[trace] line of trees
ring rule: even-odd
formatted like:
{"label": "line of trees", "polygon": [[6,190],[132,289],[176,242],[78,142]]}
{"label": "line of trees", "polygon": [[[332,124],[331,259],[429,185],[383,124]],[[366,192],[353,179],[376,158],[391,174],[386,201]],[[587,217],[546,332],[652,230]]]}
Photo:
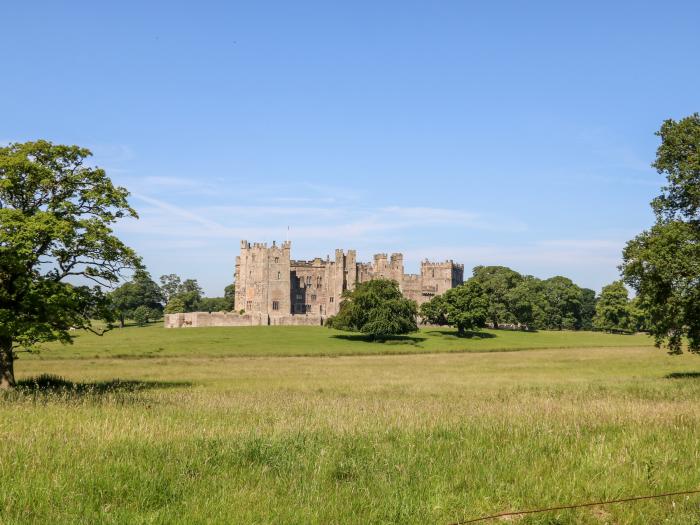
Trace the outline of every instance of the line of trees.
{"label": "line of trees", "polygon": [[589,330],[594,328],[594,318],[596,314],[596,295],[593,290],[579,287],[566,277],[558,276],[543,280],[529,275],[523,275],[505,266],[477,266],[473,271],[473,275],[464,284],[430,300],[421,306],[420,314],[424,321],[430,324],[455,326],[460,332],[488,326],[495,328],[511,325],[530,329],[575,330]]}
{"label": "line of trees", "polygon": [[235,288],[233,284],[227,286],[223,297],[204,297],[202,289],[196,279],[188,279],[182,280],[177,274],[169,274],[159,277],[160,284],[156,283],[145,269],[140,269],[135,272],[131,280],[121,285],[109,294],[111,305],[122,328],[127,319],[135,320],[139,326],[162,317],[163,313],[177,313],[197,311],[229,311],[233,310]]}

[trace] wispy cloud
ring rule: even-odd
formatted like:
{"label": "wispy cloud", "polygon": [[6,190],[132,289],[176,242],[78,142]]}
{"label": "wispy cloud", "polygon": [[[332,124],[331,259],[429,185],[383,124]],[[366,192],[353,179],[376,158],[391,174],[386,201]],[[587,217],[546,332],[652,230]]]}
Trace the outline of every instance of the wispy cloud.
{"label": "wispy cloud", "polygon": [[134,193],[135,198],[148,205],[140,209],[141,219],[138,223],[130,223],[122,227],[126,231],[141,235],[166,236],[171,238],[186,239],[216,238],[227,239],[254,238],[269,239],[290,228],[295,239],[342,239],[346,242],[366,241],[368,237],[385,232],[413,231],[419,228],[468,229],[474,230],[520,232],[526,230],[526,225],[520,222],[486,217],[474,212],[436,207],[407,207],[395,206],[372,208],[364,208],[345,206],[271,206],[267,205],[188,207],[178,205],[141,193]]}

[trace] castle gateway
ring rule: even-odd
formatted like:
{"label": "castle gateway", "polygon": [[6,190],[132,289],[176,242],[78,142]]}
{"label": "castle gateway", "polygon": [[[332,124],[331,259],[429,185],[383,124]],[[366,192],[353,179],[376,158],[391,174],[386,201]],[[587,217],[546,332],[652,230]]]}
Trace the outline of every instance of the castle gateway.
{"label": "castle gateway", "polygon": [[287,241],[281,244],[251,243],[244,240],[235,267],[235,311],[228,313],[214,313],[198,312],[166,315],[165,327],[196,326],[298,325],[321,325],[326,317],[337,314],[343,291],[355,289],[356,284],[379,278],[391,279],[397,282],[404,296],[421,304],[463,283],[463,265],[455,263],[451,260],[438,263],[422,261],[420,274],[404,274],[403,254],[376,254],[372,263],[356,262],[356,250],[336,250],[334,258],[317,258],[307,261],[291,260],[291,242]]}

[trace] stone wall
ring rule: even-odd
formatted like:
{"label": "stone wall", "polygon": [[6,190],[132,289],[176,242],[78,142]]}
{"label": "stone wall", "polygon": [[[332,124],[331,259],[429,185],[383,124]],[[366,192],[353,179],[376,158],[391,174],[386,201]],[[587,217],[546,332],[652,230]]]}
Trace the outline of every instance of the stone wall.
{"label": "stone wall", "polygon": [[201,327],[229,327],[269,325],[274,326],[322,326],[325,321],[325,317],[318,315],[294,315],[272,316],[257,314],[241,314],[234,312],[188,312],[190,313],[164,314],[164,328]]}
{"label": "stone wall", "polygon": [[241,314],[234,312],[188,312],[190,313],[165,314],[164,319],[164,326],[168,328],[195,327],[228,326],[251,326],[264,325],[268,324],[267,316],[252,314]]}

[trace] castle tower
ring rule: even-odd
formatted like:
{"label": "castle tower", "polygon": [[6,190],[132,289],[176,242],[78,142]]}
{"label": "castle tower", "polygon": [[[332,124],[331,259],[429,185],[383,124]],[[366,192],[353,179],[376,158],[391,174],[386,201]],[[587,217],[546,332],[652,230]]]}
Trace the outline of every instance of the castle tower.
{"label": "castle tower", "polygon": [[291,313],[290,295],[290,261],[291,243],[287,241],[278,246],[274,241],[270,248],[266,243],[250,243],[242,240],[240,256],[236,258],[236,267],[235,278],[236,282],[235,303],[235,310],[243,310],[247,313],[269,316],[276,316],[287,315]]}
{"label": "castle tower", "polygon": [[399,253],[392,253],[390,259],[389,268],[388,275],[389,273],[389,278],[397,282],[401,286],[404,277],[404,273],[403,254]]}
{"label": "castle tower", "polygon": [[428,300],[434,296],[439,295],[450,289],[463,284],[463,279],[464,265],[457,264],[450,260],[444,262],[436,263],[425,260],[421,264],[421,287],[424,300]]}

